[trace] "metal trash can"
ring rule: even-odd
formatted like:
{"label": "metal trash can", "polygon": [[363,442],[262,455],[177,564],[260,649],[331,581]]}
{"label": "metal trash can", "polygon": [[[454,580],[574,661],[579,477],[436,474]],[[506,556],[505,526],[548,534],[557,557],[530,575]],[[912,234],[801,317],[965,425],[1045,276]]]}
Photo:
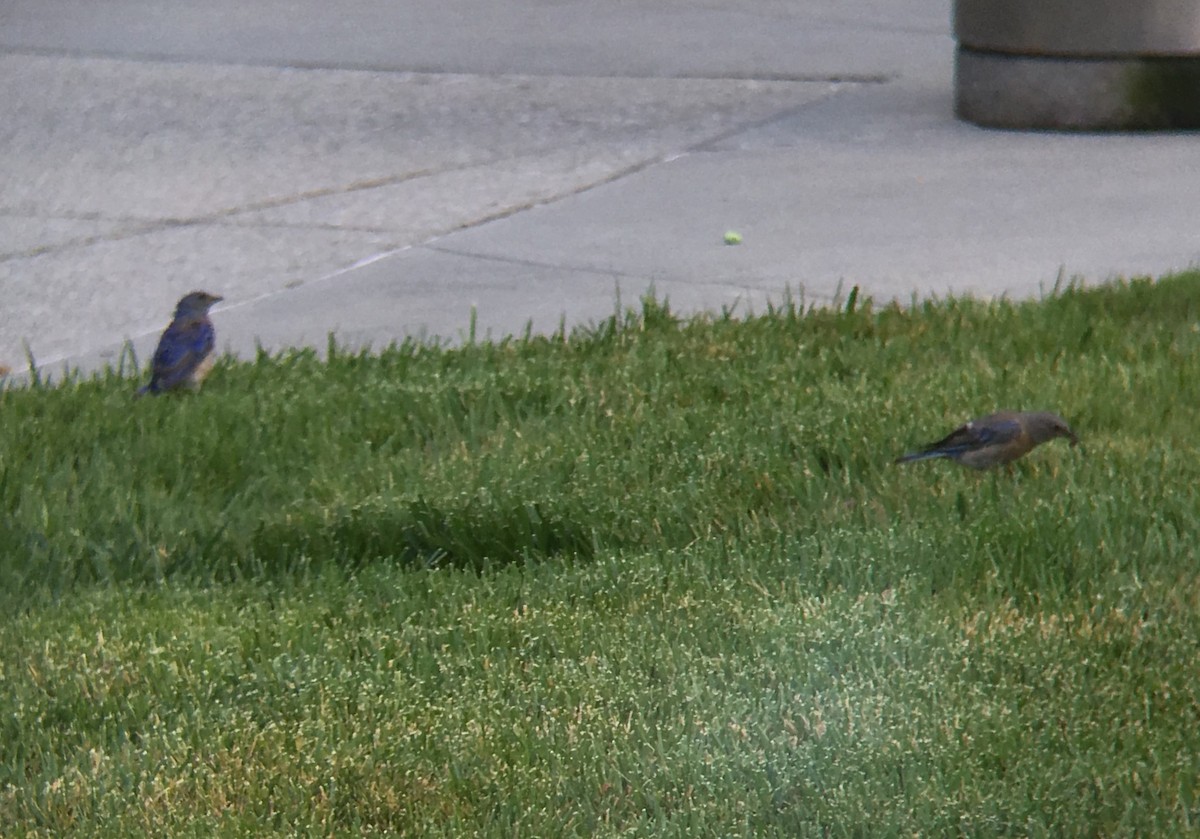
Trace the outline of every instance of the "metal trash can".
{"label": "metal trash can", "polygon": [[955,80],[955,107],[958,117],[982,125],[1007,128],[1092,130],[1200,129],[1200,0],[955,0],[955,33],[958,43]]}

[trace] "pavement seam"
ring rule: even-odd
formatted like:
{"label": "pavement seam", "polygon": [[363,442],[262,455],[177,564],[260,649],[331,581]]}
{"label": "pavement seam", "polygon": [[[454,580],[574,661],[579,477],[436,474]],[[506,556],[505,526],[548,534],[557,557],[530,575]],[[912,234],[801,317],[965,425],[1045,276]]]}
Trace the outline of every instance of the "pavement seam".
{"label": "pavement seam", "polygon": [[[836,96],[845,91],[860,88],[860,84],[835,84],[826,94],[812,101],[780,109],[760,118],[739,123],[684,146],[681,150],[661,153],[613,172],[599,179],[554,196],[492,213],[435,236],[416,246],[463,256],[480,256],[472,253],[457,251],[432,243],[448,235],[509,217],[536,207],[549,205],[593,190],[662,164],[671,162],[693,153],[709,151],[713,146],[741,133],[752,130],[793,115]],[[515,260],[519,264],[539,265],[538,263]],[[560,267],[548,263],[541,267]]]}
{"label": "pavement seam", "polygon": [[746,81],[812,83],[882,83],[892,79],[893,75],[882,73],[753,73],[733,72],[720,74],[670,73],[655,75],[552,72],[482,72],[475,70],[420,66],[402,67],[384,64],[358,63],[339,64],[314,61],[253,62],[241,61],[218,61],[192,56],[177,56],[147,52],[121,52],[101,50],[81,50],[64,48],[0,46],[0,55],[111,61],[122,61],[139,64],[159,63],[173,65],[325,72],[344,72],[389,75],[466,76],[492,78],[511,77],[634,80],[723,81]]}
{"label": "pavement seam", "polygon": [[[676,276],[657,276],[580,264],[545,262],[526,258],[510,257],[495,254],[474,252],[428,243],[401,250],[425,250],[468,259],[486,261],[531,268],[559,270],[575,273],[583,273],[650,284],[648,291],[652,291],[656,281],[687,282],[689,286],[716,289],[730,289],[768,293],[774,288],[766,288],[742,282],[732,282],[727,280],[684,278]],[[815,294],[805,291],[802,283],[796,283],[801,292],[799,298],[805,300],[836,300],[841,294],[841,289],[830,295]],[[786,284],[781,293],[785,296],[794,294],[791,284]]]}
{"label": "pavement seam", "polygon": [[[311,200],[390,186],[425,177],[463,170],[486,164],[464,165],[438,169],[423,169],[404,174],[357,181],[338,187],[328,187],[285,197],[265,199],[238,207],[226,208],[192,216],[170,217],[137,221],[132,219],[107,218],[100,214],[35,214],[34,217],[97,221],[131,221],[134,225],[127,229],[66,240],[55,244],[41,245],[21,251],[0,253],[0,262],[33,257],[86,247],[105,242],[121,241],[177,228],[210,225],[218,225],[253,228],[331,229],[344,231],[382,233],[397,233],[393,230],[318,224],[295,224],[260,222],[231,225],[230,220],[242,215],[289,206]],[[0,215],[23,215],[14,210],[6,209]]]}
{"label": "pavement seam", "polygon": [[630,273],[615,269],[600,268],[587,265],[572,265],[564,263],[546,262],[531,259],[476,252],[438,245],[432,242],[428,242],[413,247],[416,249],[426,250],[467,259],[486,261],[532,268],[552,269],[578,272],[610,277],[637,280],[653,279],[646,275]]}
{"label": "pavement seam", "polygon": [[833,100],[872,86],[885,86],[895,81],[895,77],[888,77],[880,81],[867,84],[859,83],[834,83],[825,94],[814,99],[781,109],[766,116],[733,126],[711,137],[705,139],[687,148],[688,153],[719,151],[728,151],[728,149],[718,149],[718,145],[740,134],[762,128],[774,122],[789,118],[814,108],[822,106]]}

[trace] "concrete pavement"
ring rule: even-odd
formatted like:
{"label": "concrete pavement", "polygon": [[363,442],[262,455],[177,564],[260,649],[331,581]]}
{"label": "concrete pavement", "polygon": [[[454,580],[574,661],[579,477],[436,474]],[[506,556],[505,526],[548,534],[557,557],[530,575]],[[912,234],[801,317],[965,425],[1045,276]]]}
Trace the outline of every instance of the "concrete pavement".
{"label": "concrete pavement", "polygon": [[[201,4],[11,0],[0,11],[0,149],[0,362],[18,367],[26,341],[41,364],[95,367],[132,338],[143,360],[178,296],[196,286],[227,296],[214,315],[222,344],[239,353],[324,342],[330,330],[347,343],[380,345],[409,334],[457,338],[476,307],[480,335],[551,329],[602,317],[652,286],[678,309],[761,306],[789,290],[818,302],[855,283],[877,298],[952,293],[1029,295],[1052,285],[1061,273],[1099,282],[1116,275],[1157,274],[1200,262],[1200,152],[1194,134],[1082,135],[990,132],[953,120],[950,3],[925,0],[533,2],[359,0],[333,5],[301,0],[211,0]],[[739,247],[721,243],[726,228],[744,234]]]}

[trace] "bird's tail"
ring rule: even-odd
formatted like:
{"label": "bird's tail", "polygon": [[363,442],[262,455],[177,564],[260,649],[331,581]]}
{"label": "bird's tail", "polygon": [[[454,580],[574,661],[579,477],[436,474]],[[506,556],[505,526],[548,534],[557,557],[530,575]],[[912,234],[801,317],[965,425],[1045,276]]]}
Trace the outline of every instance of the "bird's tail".
{"label": "bird's tail", "polygon": [[925,460],[930,459],[942,458],[950,456],[944,451],[938,450],[914,452],[905,454],[895,460],[894,464],[900,464]]}

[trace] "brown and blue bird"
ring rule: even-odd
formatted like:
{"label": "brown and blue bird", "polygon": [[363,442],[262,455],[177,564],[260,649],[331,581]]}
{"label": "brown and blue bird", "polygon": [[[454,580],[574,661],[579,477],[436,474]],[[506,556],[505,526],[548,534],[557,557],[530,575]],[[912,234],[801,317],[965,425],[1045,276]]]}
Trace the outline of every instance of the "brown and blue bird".
{"label": "brown and blue bird", "polygon": [[918,451],[906,454],[894,461],[900,463],[939,458],[949,459],[968,467],[979,470],[1010,464],[1041,444],[1059,437],[1067,438],[1073,447],[1079,443],[1078,437],[1063,418],[1057,414],[1047,411],[1029,412],[1001,411],[963,424],[940,440],[930,444]]}
{"label": "brown and blue bird", "polygon": [[194,291],[181,298],[177,305],[173,319],[161,336],[153,357],[150,383],[138,390],[137,395],[156,394],[179,389],[197,390],[213,366],[215,343],[215,329],[209,317],[209,309],[224,298],[202,291]]}

